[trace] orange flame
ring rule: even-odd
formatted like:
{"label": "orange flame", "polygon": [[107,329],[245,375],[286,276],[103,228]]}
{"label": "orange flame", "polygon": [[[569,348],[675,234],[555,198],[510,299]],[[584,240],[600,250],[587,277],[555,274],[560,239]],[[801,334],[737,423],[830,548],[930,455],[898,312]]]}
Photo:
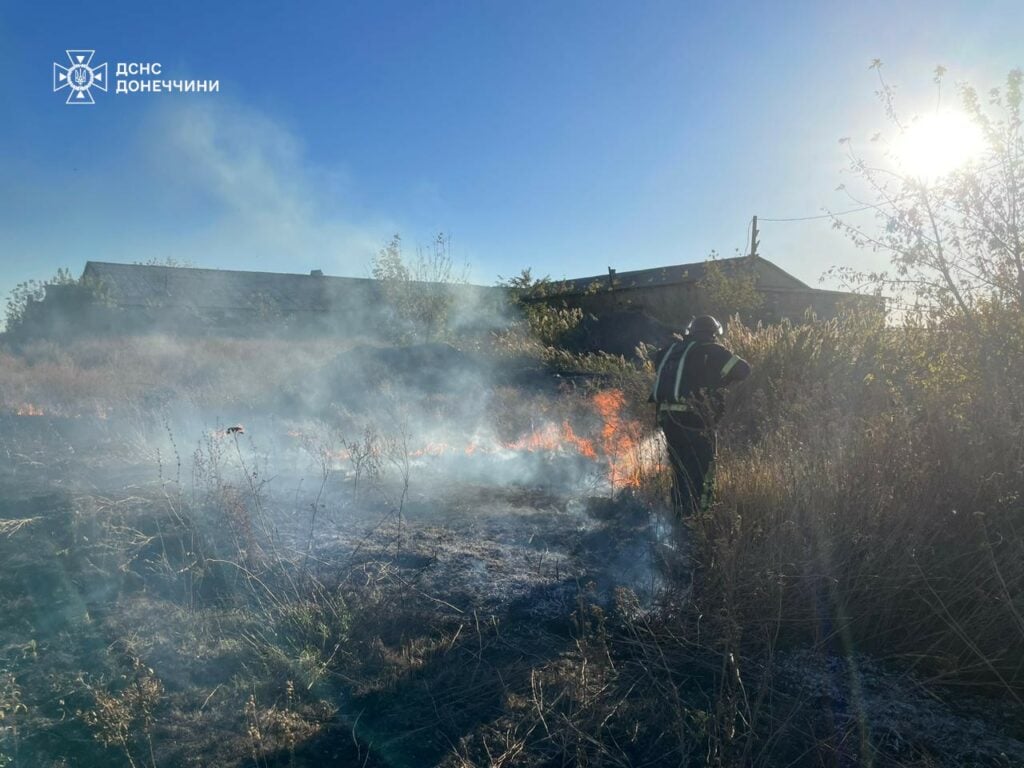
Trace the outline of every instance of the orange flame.
{"label": "orange flame", "polygon": [[[607,463],[607,478],[613,488],[637,488],[651,471],[657,454],[656,443],[646,437],[641,423],[624,415],[626,397],[620,389],[608,389],[595,394],[589,403],[600,420],[600,432],[592,437],[579,434],[567,418],[560,425],[549,422],[514,440],[504,442],[478,438],[474,438],[464,446],[454,446],[446,442],[428,442],[408,452],[409,458],[438,457],[460,452],[467,456],[492,454],[509,451],[522,452],[574,453],[596,462],[603,461]],[[335,461],[346,461],[350,456],[348,450],[342,449],[329,453]],[[293,429],[288,435],[300,439],[309,439],[301,432]]]}
{"label": "orange flame", "polygon": [[641,485],[645,467],[641,449],[642,445],[643,429],[639,422],[624,417],[622,412],[625,407],[625,395],[620,389],[610,389],[597,393],[593,398],[593,404],[603,423],[601,435],[603,454],[607,457],[609,465],[609,481],[614,488],[635,488]]}
{"label": "orange flame", "polygon": [[599,457],[592,441],[581,437],[577,436],[568,421],[564,421],[562,425],[562,439],[576,449],[579,454],[588,458],[595,460]]}
{"label": "orange flame", "polygon": [[31,403],[24,403],[13,408],[14,415],[21,417],[45,417],[64,419],[81,419],[96,418],[102,420],[107,420],[112,412],[112,407],[95,402],[89,406],[83,407],[79,410],[73,410],[67,407],[44,407]]}
{"label": "orange flame", "polygon": [[435,457],[444,455],[450,452],[450,447],[447,443],[441,442],[428,442],[423,447],[416,450],[409,451],[409,456],[416,458],[426,456],[431,456]]}

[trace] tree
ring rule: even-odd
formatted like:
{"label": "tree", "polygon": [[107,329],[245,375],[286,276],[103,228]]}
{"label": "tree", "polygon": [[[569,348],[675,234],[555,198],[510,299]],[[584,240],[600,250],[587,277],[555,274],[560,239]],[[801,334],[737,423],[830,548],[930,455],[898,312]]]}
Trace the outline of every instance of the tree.
{"label": "tree", "polygon": [[[856,191],[842,185],[857,203],[874,211],[879,228],[872,233],[837,216],[833,226],[844,231],[856,245],[889,253],[893,271],[869,273],[847,271],[847,277],[869,282],[939,319],[959,318],[973,325],[982,309],[992,304],[1024,311],[1024,240],[1022,236],[1024,139],[1021,134],[1022,70],[1010,70],[1004,87],[991,89],[984,100],[971,85],[962,83],[956,86],[962,113],[981,139],[981,151],[973,161],[933,179],[900,166],[897,148],[929,114],[905,120],[898,113],[893,87],[884,79],[880,60],[871,65],[878,75],[878,94],[892,127],[888,135],[875,134],[871,149],[865,154],[848,139],[840,140],[847,146],[851,170],[861,187]],[[938,94],[936,113],[940,115],[945,68],[936,67],[934,81]]]}
{"label": "tree", "polygon": [[418,338],[429,342],[443,337],[449,329],[452,309],[458,296],[456,286],[466,283],[467,267],[456,268],[451,253],[451,241],[448,235],[440,233],[433,240],[428,248],[419,248],[414,259],[408,260],[403,252],[401,238],[397,233],[373,259],[371,273],[381,284],[384,298],[392,312],[392,335],[399,341],[405,342]]}
{"label": "tree", "polygon": [[763,306],[763,296],[757,289],[757,274],[752,270],[731,268],[727,271],[717,259],[717,253],[712,252],[704,265],[704,274],[698,283],[701,294],[693,314],[710,314],[720,318],[726,318],[736,314],[749,323]]}
{"label": "tree", "polygon": [[70,272],[65,268],[60,268],[54,276],[46,280],[30,280],[17,284],[10,292],[6,300],[5,315],[5,327],[8,332],[14,332],[22,325],[31,304],[44,300],[47,285],[78,285],[80,281],[71,276]]}
{"label": "tree", "polygon": [[563,301],[560,306],[556,303],[558,294],[564,289],[564,285],[552,281],[548,275],[538,278],[533,276],[531,268],[524,268],[519,275],[508,278],[499,277],[498,286],[506,290],[511,304],[518,309],[525,321],[528,334],[546,346],[557,346],[579,325],[583,317],[582,309],[566,306]]}

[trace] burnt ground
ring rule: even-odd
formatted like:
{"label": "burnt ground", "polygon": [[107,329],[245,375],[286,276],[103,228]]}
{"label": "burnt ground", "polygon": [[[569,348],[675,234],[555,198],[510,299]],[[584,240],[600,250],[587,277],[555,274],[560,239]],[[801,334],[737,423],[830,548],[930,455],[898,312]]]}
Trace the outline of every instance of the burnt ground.
{"label": "burnt ground", "polygon": [[[508,693],[529,691],[532,672],[576,651],[581,608],[611,604],[615,587],[633,588],[648,605],[656,596],[663,567],[678,554],[660,541],[646,508],[601,497],[571,499],[537,488],[494,489],[476,484],[449,490],[442,511],[434,501],[413,499],[405,508],[401,529],[394,518],[365,537],[357,526],[324,538],[318,550],[324,560],[350,551],[353,540],[361,543],[355,558],[356,570],[365,580],[396,578],[401,601],[429,611],[434,637],[446,637],[445,646],[416,659],[396,681],[371,683],[350,700],[361,716],[359,732],[390,765],[435,765],[449,757],[463,738],[504,714]],[[413,654],[419,629],[399,624]],[[311,755],[333,743],[329,736],[306,747]]]}
{"label": "burnt ground", "polygon": [[[692,590],[693,564],[681,533],[629,492],[612,497],[600,466],[569,453],[541,451],[518,455],[404,457],[358,477],[350,462],[331,460],[326,478],[315,451],[298,448],[288,423],[250,421],[245,437],[224,435],[225,418],[206,432],[156,417],[125,421],[5,417],[0,432],[0,520],[25,520],[23,528],[0,535],[0,593],[4,601],[0,647],[0,763],[23,766],[194,765],[314,766],[326,764],[380,766],[485,765],[537,741],[536,755],[522,765],[565,764],[564,751],[590,755],[583,731],[628,717],[634,742],[599,746],[606,764],[704,764],[723,682],[713,649],[692,648],[654,672],[633,654],[650,652],[634,625],[612,658],[611,623],[622,597],[639,616],[676,612]],[[1020,710],[961,695],[942,697],[880,661],[788,649],[780,653],[771,694],[791,723],[763,764],[859,764],[869,753],[878,765],[1019,765],[1024,763]],[[664,700],[651,711],[624,703],[668,680],[684,695],[672,705],[687,713],[685,748],[640,724],[664,714]],[[582,744],[556,746],[555,717],[571,725]],[[546,720],[541,707],[545,683],[563,685]],[[809,734],[831,745],[828,759],[804,748]]]}
{"label": "burnt ground", "polygon": [[[649,606],[657,595],[666,559],[681,559],[646,507],[626,494],[613,501],[599,467],[562,453],[412,458],[400,469],[385,467],[359,487],[352,471],[334,462],[326,482],[281,424],[264,423],[244,436],[225,437],[222,425],[188,442],[184,427],[149,418],[142,423],[8,416],[3,428],[0,519],[28,521],[0,542],[5,564],[0,580],[6,620],[0,634],[5,724],[1,755],[19,765],[242,765],[253,755],[251,727],[260,718],[277,724],[260,735],[260,764],[316,765],[329,758],[342,764],[427,765],[442,763],[474,728],[501,715],[508,692],[528,689],[531,671],[574,650],[583,607],[610,604],[615,587],[629,587]],[[277,601],[303,602],[320,589],[339,596],[345,628],[303,626],[300,641],[281,632]],[[154,678],[164,692],[152,713],[124,692]],[[95,719],[106,695],[122,698],[122,709],[108,702],[107,723]],[[280,688],[298,688],[294,703],[282,703]]]}

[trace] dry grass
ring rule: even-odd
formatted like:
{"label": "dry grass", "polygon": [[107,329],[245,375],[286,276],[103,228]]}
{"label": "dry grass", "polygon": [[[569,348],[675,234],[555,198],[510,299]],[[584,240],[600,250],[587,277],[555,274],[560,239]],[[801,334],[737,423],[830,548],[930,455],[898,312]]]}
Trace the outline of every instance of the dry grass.
{"label": "dry grass", "polygon": [[215,403],[246,402],[286,388],[298,370],[310,374],[356,342],[326,339],[298,340],[206,338],[183,339],[166,336],[128,336],[121,338],[84,339],[68,346],[43,340],[0,348],[0,412],[16,412],[31,405],[47,413],[70,416],[106,414],[111,408],[134,404],[149,408],[167,402]]}
{"label": "dry grass", "polygon": [[[1024,350],[1018,319],[992,314],[990,333],[979,337],[956,328],[889,330],[864,317],[802,328],[731,329],[730,343],[756,366],[754,376],[734,394],[722,437],[715,505],[691,524],[693,568],[676,568],[653,607],[623,588],[611,602],[584,583],[573,586],[574,601],[556,621],[540,622],[526,614],[485,614],[424,590],[418,581],[403,510],[409,491],[383,493],[379,472],[363,466],[351,498],[380,508],[383,548],[353,559],[325,561],[309,546],[320,518],[306,510],[282,533],[265,491],[266,469],[238,437],[205,441],[195,450],[193,475],[109,498],[95,494],[65,499],[42,511],[15,506],[0,524],[0,588],[10,620],[0,638],[0,762],[49,767],[61,744],[73,744],[78,765],[274,765],[360,764],[477,766],[782,765],[936,765],[1013,763],[1020,723],[1000,724],[998,711],[1019,712],[1024,689],[1024,549],[1020,534],[1024,489],[1023,390],[1012,363]],[[329,342],[128,340],[0,351],[0,409],[31,403],[71,414],[114,402],[143,403],[153,396],[204,402],[263,397],[338,350]],[[555,398],[504,386],[492,392],[498,433],[511,439],[532,416],[555,423],[588,406],[588,387]],[[575,358],[545,350],[539,360],[583,372],[628,394],[628,414],[645,420],[648,372],[605,358]],[[665,498],[663,469],[642,455],[641,488],[606,504],[610,519]],[[954,717],[935,703],[982,692],[991,706],[979,721]],[[337,444],[376,455],[371,433],[356,432]],[[440,417],[461,412],[442,398],[429,404]],[[381,465],[407,467],[396,454]]]}
{"label": "dry grass", "polygon": [[[733,322],[729,343],[754,364],[755,376],[732,395],[731,418],[723,428],[715,504],[691,525],[697,565],[693,587],[652,613],[629,608],[625,597],[597,643],[580,644],[573,658],[541,672],[530,694],[511,698],[504,717],[458,750],[458,766],[579,764],[842,765],[1010,765],[1023,758],[1019,715],[1024,688],[1024,506],[1024,390],[1017,363],[1024,355],[1022,318],[992,309],[984,315],[981,331],[946,326],[891,329],[866,315],[818,325],[749,329]],[[998,732],[1003,711],[1015,725]]]}
{"label": "dry grass", "polygon": [[38,522],[42,518],[36,517],[27,518],[0,520],[0,536],[10,537],[25,527]]}
{"label": "dry grass", "polygon": [[[1019,443],[1024,384],[990,365],[1010,337],[1008,328],[993,328],[990,339],[952,329],[891,330],[857,319],[809,328],[737,332],[735,341],[760,370],[740,400],[720,464],[717,505],[699,527],[709,568],[704,586],[745,631],[775,622],[785,640],[831,644],[839,651],[859,650],[911,660],[923,675],[968,685],[990,685],[1017,701],[1024,692],[1024,578],[1020,500],[1024,495],[1024,444]],[[1014,317],[995,318],[1008,325]]]}

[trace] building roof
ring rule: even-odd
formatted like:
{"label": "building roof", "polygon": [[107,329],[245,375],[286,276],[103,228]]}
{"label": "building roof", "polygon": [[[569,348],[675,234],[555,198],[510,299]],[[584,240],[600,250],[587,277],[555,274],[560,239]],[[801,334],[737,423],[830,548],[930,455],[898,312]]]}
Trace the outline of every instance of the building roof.
{"label": "building roof", "polygon": [[100,282],[111,301],[122,306],[171,306],[210,309],[235,309],[266,305],[285,311],[324,311],[330,308],[332,301],[357,286],[368,290],[375,281],[367,278],[330,277],[318,275],[207,269],[115,263],[88,261],[82,276]]}
{"label": "building roof", "polygon": [[[172,307],[210,311],[251,310],[269,309],[275,312],[327,312],[360,309],[359,301],[375,302],[379,299],[380,281],[370,278],[326,276],[318,269],[306,274],[225,270],[87,261],[82,277],[101,283],[104,296],[112,303],[120,307],[165,308]],[[460,302],[488,301],[504,295],[501,289],[464,284],[421,283],[425,290],[443,288],[457,296]]]}
{"label": "building roof", "polygon": [[[705,277],[707,261],[697,262],[649,269],[610,273],[602,275],[556,281],[552,292],[563,295],[572,295],[611,288],[622,290],[698,282]],[[714,260],[715,264],[727,275],[753,270],[765,277],[771,277],[776,287],[804,290],[814,290],[801,281],[770,262],[760,257],[745,256]]]}
{"label": "building roof", "polygon": [[[281,273],[209,269],[87,261],[82,277],[100,282],[104,287],[104,293],[114,304],[125,307],[177,307],[210,310],[233,310],[266,307],[285,312],[331,311],[342,306],[356,294],[372,297],[379,283],[376,279],[326,276],[317,270],[309,274]],[[636,289],[699,282],[707,273],[707,261],[557,281],[551,285],[546,295],[577,295],[610,288],[617,290]],[[767,291],[810,291],[819,292],[763,258],[735,257],[713,261],[727,275],[754,272],[758,275],[758,288]],[[466,294],[491,294],[501,289],[459,284],[451,288]]]}

